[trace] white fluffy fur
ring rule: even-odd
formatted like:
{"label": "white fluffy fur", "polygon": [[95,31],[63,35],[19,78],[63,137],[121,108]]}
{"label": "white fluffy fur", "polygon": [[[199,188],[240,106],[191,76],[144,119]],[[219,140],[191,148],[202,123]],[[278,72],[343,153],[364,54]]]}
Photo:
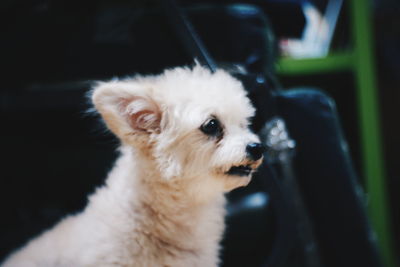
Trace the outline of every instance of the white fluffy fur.
{"label": "white fluffy fur", "polygon": [[[254,111],[241,84],[222,69],[213,74],[199,65],[192,68],[177,68],[165,71],[162,75],[99,83],[95,86],[92,97],[95,107],[102,116],[109,129],[121,139],[120,156],[103,186],[90,196],[88,205],[81,213],[67,217],[58,224],[14,253],[3,263],[3,267],[74,266],[167,266],[179,267],[196,266],[200,267],[217,266],[218,262],[219,242],[224,230],[224,193],[237,187],[247,185],[251,177],[238,177],[225,174],[233,165],[249,164],[255,169],[261,161],[251,162],[246,157],[246,145],[252,142],[258,142],[258,138],[248,130],[248,119],[253,115]],[[219,140],[206,135],[199,129],[202,124],[212,117],[218,118],[223,126],[223,137]]]}

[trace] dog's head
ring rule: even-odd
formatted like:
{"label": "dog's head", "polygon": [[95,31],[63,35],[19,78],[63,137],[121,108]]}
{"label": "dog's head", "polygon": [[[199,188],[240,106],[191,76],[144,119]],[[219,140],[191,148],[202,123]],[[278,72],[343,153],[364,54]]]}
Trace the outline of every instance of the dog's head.
{"label": "dog's head", "polygon": [[249,130],[249,120],[254,114],[254,110],[241,83],[224,71],[218,70],[215,74],[198,65],[193,68],[177,68],[169,70],[158,76],[142,77],[136,77],[132,79],[99,83],[95,88],[92,96],[95,107],[99,111],[110,130],[119,137],[124,145],[130,146],[140,151],[140,155],[154,162],[161,178],[167,180],[183,179],[190,181],[196,180],[199,188],[203,185],[212,186],[224,191],[248,184],[252,174],[260,164],[262,159],[262,147],[257,136]]}

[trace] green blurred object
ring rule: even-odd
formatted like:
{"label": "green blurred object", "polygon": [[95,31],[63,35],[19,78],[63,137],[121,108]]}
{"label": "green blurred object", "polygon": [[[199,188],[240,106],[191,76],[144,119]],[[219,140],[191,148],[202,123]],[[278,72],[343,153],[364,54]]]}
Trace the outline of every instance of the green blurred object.
{"label": "green blurred object", "polygon": [[325,73],[335,71],[351,70],[354,69],[354,55],[350,52],[345,53],[341,53],[331,54],[329,56],[321,58],[310,58],[302,59],[282,58],[278,60],[277,70],[278,74],[285,75],[309,75],[317,73]]}
{"label": "green blurred object", "polygon": [[385,173],[380,130],[381,128],[379,117],[379,104],[377,90],[376,76],[371,27],[370,1],[364,0],[352,0],[348,1],[350,10],[352,33],[353,51],[342,53],[332,53],[325,57],[321,58],[300,59],[282,58],[278,61],[277,70],[278,74],[283,75],[308,75],[339,71],[353,71],[356,79],[358,108],[358,113],[361,136],[363,171],[369,200],[368,205],[369,213],[372,225],[377,234],[379,247],[385,267],[393,267],[397,266],[393,248],[393,241],[391,236],[387,197],[385,181]]}

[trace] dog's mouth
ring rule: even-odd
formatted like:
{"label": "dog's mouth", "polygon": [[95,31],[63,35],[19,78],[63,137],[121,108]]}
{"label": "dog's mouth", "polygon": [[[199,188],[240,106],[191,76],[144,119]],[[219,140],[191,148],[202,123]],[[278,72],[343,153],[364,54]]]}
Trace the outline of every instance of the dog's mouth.
{"label": "dog's mouth", "polygon": [[225,173],[229,175],[240,176],[249,176],[252,172],[253,168],[249,165],[241,165],[239,166],[234,166],[229,169],[229,170]]}

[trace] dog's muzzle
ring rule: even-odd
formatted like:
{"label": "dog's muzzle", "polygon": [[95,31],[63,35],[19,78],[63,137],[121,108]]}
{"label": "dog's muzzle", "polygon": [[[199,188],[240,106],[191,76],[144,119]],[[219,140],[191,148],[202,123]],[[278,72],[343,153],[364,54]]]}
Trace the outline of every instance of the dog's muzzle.
{"label": "dog's muzzle", "polygon": [[226,172],[227,175],[240,176],[248,176],[253,173],[260,164],[264,153],[266,150],[265,146],[260,143],[251,143],[246,146],[246,164],[239,165],[233,166]]}

